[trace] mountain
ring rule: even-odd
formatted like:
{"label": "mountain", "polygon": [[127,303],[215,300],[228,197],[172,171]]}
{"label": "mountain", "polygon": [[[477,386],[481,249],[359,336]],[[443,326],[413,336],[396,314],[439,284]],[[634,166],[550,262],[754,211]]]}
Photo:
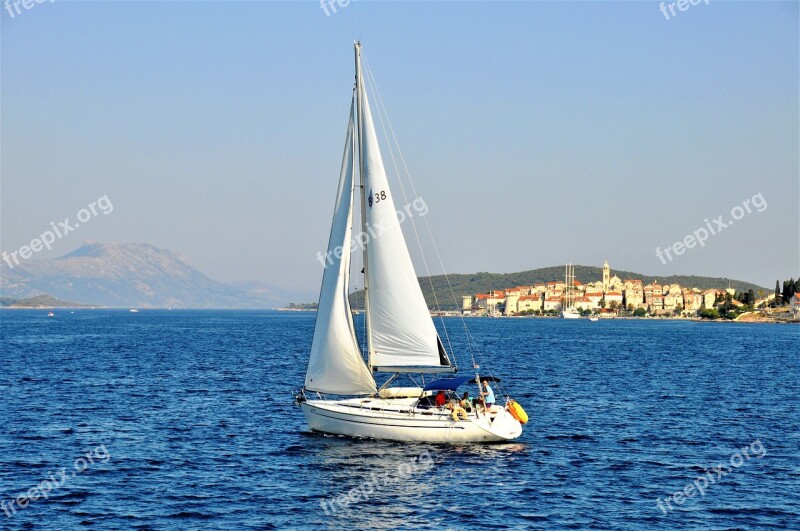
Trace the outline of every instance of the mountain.
{"label": "mountain", "polygon": [[13,268],[0,261],[0,293],[6,297],[23,298],[46,294],[62,299],[85,301],[109,307],[233,308],[277,308],[296,300],[306,300],[310,294],[294,294],[280,290],[263,283],[224,284],[211,279],[193,267],[186,258],[176,253],[145,244],[88,243],[63,257],[45,260],[26,260]]}
{"label": "mountain", "polygon": [[[450,285],[456,298],[454,303],[445,275],[418,278],[428,306],[432,308],[436,307],[436,301],[433,295],[435,291],[441,309],[461,309],[461,295],[471,295],[521,286],[564,280],[564,265],[542,268],[516,273],[500,274],[496,273],[452,274],[448,275]],[[654,276],[612,269],[611,274],[623,279],[641,279],[645,285],[657,280],[661,284],[678,284],[685,287],[707,289],[711,288],[724,289],[730,287],[740,291],[753,289],[756,294],[761,290],[768,294],[772,290],[751,283],[723,278],[679,275],[665,276]],[[602,267],[575,265],[575,279],[585,283],[602,280]],[[363,307],[363,296],[360,291],[351,295],[351,305],[359,310]]]}
{"label": "mountain", "polygon": [[0,297],[0,307],[27,308],[80,308],[91,307],[91,305],[77,303],[58,299],[48,295],[38,295],[30,298],[18,299],[10,297]]}

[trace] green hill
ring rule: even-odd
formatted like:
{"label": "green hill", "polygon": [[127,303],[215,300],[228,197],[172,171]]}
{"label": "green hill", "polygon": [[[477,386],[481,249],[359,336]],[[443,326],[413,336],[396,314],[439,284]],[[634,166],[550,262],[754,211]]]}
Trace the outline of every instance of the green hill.
{"label": "green hill", "polygon": [[24,298],[0,297],[0,307],[27,308],[68,308],[72,307],[76,308],[87,307],[91,307],[91,305],[82,304],[58,299],[49,295],[39,295],[29,298]]}
{"label": "green hill", "polygon": [[[483,272],[471,274],[450,274],[449,279],[456,301],[454,302],[444,275],[418,278],[428,306],[432,308],[436,306],[433,292],[435,291],[441,309],[461,309],[461,296],[488,292],[493,289],[497,290],[560,280],[564,280],[564,266],[555,266],[514,273],[491,273]],[[768,294],[772,290],[750,283],[731,279],[688,275],[654,276],[612,269],[611,274],[623,279],[641,279],[645,285],[657,280],[661,284],[678,284],[684,287],[706,289],[724,289],[730,287],[739,291],[753,289],[756,294],[761,290]],[[584,283],[593,282],[602,279],[602,267],[574,265],[575,279]],[[363,309],[363,293],[359,291],[351,295],[352,308]]]}

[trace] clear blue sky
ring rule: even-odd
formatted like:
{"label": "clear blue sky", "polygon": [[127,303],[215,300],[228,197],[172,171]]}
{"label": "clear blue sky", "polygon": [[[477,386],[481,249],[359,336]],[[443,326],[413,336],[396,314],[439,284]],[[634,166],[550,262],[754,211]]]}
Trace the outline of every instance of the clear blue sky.
{"label": "clear blue sky", "polygon": [[[317,2],[57,2],[38,4],[14,17],[2,10],[2,117],[0,249],[11,252],[104,194],[114,203],[113,213],[95,218],[32,259],[63,255],[87,240],[149,243],[180,252],[205,273],[222,281],[254,279],[315,293],[322,274],[314,253],[326,246],[353,79],[352,41],[361,38],[418,190],[430,208],[428,218],[447,269],[452,272],[511,272],[571,262],[637,271],[652,275],[693,274],[736,278],[768,285],[800,271],[798,2],[703,2],[666,20],[657,2],[379,2],[357,0],[328,18]],[[654,252],[677,241],[760,192],[768,205],[665,265]]]}

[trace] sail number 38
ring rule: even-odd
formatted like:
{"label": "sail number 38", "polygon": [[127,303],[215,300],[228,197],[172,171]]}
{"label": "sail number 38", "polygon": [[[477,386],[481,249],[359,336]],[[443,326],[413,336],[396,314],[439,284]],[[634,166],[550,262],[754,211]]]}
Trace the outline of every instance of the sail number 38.
{"label": "sail number 38", "polygon": [[370,207],[374,206],[373,205],[373,198],[375,204],[387,199],[387,195],[385,191],[380,191],[370,195],[368,202]]}

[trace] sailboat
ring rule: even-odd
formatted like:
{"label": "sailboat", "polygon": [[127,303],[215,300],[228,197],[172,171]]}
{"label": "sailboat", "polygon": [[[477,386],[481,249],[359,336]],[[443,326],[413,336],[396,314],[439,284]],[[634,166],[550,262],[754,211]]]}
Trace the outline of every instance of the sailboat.
{"label": "sailboat", "polygon": [[571,263],[566,265],[565,282],[564,294],[562,304],[562,308],[561,317],[568,319],[577,319],[581,317],[580,313],[578,311],[574,306],[574,283],[575,279],[574,272],[574,268]]}
{"label": "sailboat", "polygon": [[[457,369],[438,334],[420,288],[396,212],[380,150],[362,74],[361,46],[358,41],[355,45],[356,78],[328,247],[330,257],[323,274],[317,316],[304,386],[296,397],[311,430],[329,434],[394,440],[451,443],[507,441],[519,437],[527,417],[518,404],[509,398],[504,405],[496,403],[489,408],[478,405],[463,413],[452,403],[452,410],[436,404],[434,396],[443,394],[451,400],[459,387],[500,380],[475,373],[468,376],[453,376]],[[351,256],[352,223],[356,188],[360,189],[361,235],[371,235],[364,247],[364,313],[366,353],[362,354],[348,298]],[[412,380],[413,387],[389,387],[401,375]],[[382,375],[387,378],[379,388],[376,379]]]}

